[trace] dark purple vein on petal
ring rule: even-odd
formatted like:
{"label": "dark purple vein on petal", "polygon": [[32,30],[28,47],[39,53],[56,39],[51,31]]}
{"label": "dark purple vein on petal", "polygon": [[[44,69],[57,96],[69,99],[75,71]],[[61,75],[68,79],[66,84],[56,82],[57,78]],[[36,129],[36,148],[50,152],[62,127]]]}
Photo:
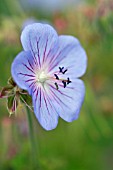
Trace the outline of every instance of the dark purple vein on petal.
{"label": "dark purple vein on petal", "polygon": [[64,108],[61,106],[64,105],[65,107],[70,109],[65,103],[61,101],[57,95],[52,91],[54,90],[51,90],[52,95],[54,99],[57,103],[59,106],[59,108],[60,106],[63,111],[64,112],[65,112]]}
{"label": "dark purple vein on petal", "polygon": [[36,81],[34,81],[28,86],[30,87],[34,87],[34,86],[36,83]]}
{"label": "dark purple vein on petal", "polygon": [[[54,99],[59,106],[59,107],[61,107],[63,111],[65,109],[62,107],[61,102],[59,101],[59,98],[53,93],[53,91],[51,91],[51,94]],[[63,105],[64,103],[62,103]],[[56,111],[58,113],[58,111]],[[66,106],[66,107],[68,107]],[[55,108],[55,107],[54,107]],[[56,109],[55,110],[56,110]]]}
{"label": "dark purple vein on petal", "polygon": [[16,73],[24,76],[32,77],[36,77],[35,76],[28,74],[20,73]]}
{"label": "dark purple vein on petal", "polygon": [[39,48],[40,36],[37,42],[37,44],[38,56],[39,66],[41,67],[40,57],[39,52]]}
{"label": "dark purple vein on petal", "polygon": [[41,107],[41,96],[42,98],[41,94],[42,96],[41,91],[41,87],[39,88],[40,94],[40,109]]}
{"label": "dark purple vein on petal", "polygon": [[[49,72],[50,71],[56,66],[53,66],[53,63],[58,56],[59,58],[60,53],[61,55],[61,50],[56,57],[56,55],[55,54],[49,64],[50,66]],[[51,66],[52,66],[52,67],[51,68]]]}
{"label": "dark purple vein on petal", "polygon": [[[65,50],[67,50],[67,47],[69,49],[69,47],[71,47],[71,51],[75,46],[73,46],[73,48],[71,47],[71,45],[69,45],[67,46],[59,52],[56,56],[54,56],[50,63],[52,65],[52,67],[51,66],[49,71],[50,71],[59,64],[59,62],[61,62],[66,57],[65,55],[62,56],[61,53],[64,52]],[[58,61],[54,64],[55,60]],[[59,58],[59,56],[61,57]],[[57,59],[58,57],[59,59]],[[68,55],[68,54],[67,55]],[[60,55],[61,55],[61,56]]]}
{"label": "dark purple vein on petal", "polygon": [[[54,87],[50,85],[51,86],[51,90],[52,93],[58,100],[59,101],[67,107],[67,106],[56,94],[55,92],[54,94],[54,91],[52,89],[54,89]],[[56,90],[57,89],[55,89],[55,90]]]}
{"label": "dark purple vein on petal", "polygon": [[37,88],[36,91],[36,96],[35,101],[35,105],[36,107],[37,96],[38,98],[39,92],[39,88]]}
{"label": "dark purple vein on petal", "polygon": [[35,93],[37,89],[35,88],[33,91],[33,95]]}
{"label": "dark purple vein on petal", "polygon": [[[76,88],[72,87],[66,86],[66,89],[72,89],[72,90]],[[61,84],[58,85],[63,88],[65,87]]]}
{"label": "dark purple vein on petal", "polygon": [[[51,46],[49,50],[47,56],[46,54],[46,58],[45,61],[47,59],[53,49],[53,48],[54,47],[52,43]],[[49,62],[50,62],[50,61],[49,60]]]}
{"label": "dark purple vein on petal", "polygon": [[50,112],[48,108],[47,101],[46,102],[44,91],[43,93],[44,101],[49,114],[50,116]]}
{"label": "dark purple vein on petal", "polygon": [[[50,101],[51,101],[51,98],[47,95],[46,97],[48,101],[48,102],[51,106],[52,110],[53,109],[53,107],[57,114],[57,111],[54,105],[52,105]],[[57,102],[58,101],[56,101],[58,105],[60,103]],[[53,94],[52,96],[54,97]],[[55,98],[53,99],[56,100]]]}
{"label": "dark purple vein on petal", "polygon": [[27,64],[22,63],[26,68],[34,74],[36,73],[26,65]]}
{"label": "dark purple vein on petal", "polygon": [[[63,93],[59,90],[57,90],[57,92],[58,92],[63,95],[71,99],[73,99],[73,98]],[[50,83],[49,85],[52,86],[50,87],[56,91],[56,89],[57,88],[53,87]],[[60,86],[64,88],[62,85],[58,85]]]}
{"label": "dark purple vein on petal", "polygon": [[[50,100],[51,100],[48,95],[48,96],[45,88],[43,88],[46,95],[47,100],[48,99],[49,104],[51,105],[51,108],[52,108],[52,105],[51,105]],[[48,98],[49,98],[49,99]],[[50,100],[49,99],[50,99]]]}
{"label": "dark purple vein on petal", "polygon": [[26,83],[29,82],[34,81],[31,83],[34,83],[35,79],[29,79],[25,81]]}
{"label": "dark purple vein on petal", "polygon": [[52,50],[52,48],[50,48],[50,49],[47,55],[46,54],[46,59],[47,59],[49,55]]}
{"label": "dark purple vein on petal", "polygon": [[48,38],[47,38],[45,47],[43,57],[43,64],[45,60],[45,59],[46,55],[45,57],[46,53],[48,41]]}
{"label": "dark purple vein on petal", "polygon": [[27,82],[34,81],[36,79],[29,79],[24,82]]}
{"label": "dark purple vein on petal", "polygon": [[[41,101],[42,103],[41,98],[41,90],[39,86],[38,90],[38,94],[39,98],[38,97],[39,101],[38,100],[39,104],[39,116],[41,113],[41,109],[43,109],[41,106]],[[39,97],[39,95],[40,95],[40,96]],[[36,98],[36,100],[37,100],[37,99]]]}
{"label": "dark purple vein on petal", "polygon": [[30,38],[30,35],[29,38],[30,46],[32,53],[32,57],[34,61],[35,65],[37,65],[37,60],[35,56],[35,54],[33,50]]}
{"label": "dark purple vein on petal", "polygon": [[28,59],[26,60],[28,61],[30,68],[31,66],[32,70],[34,70],[33,67]]}

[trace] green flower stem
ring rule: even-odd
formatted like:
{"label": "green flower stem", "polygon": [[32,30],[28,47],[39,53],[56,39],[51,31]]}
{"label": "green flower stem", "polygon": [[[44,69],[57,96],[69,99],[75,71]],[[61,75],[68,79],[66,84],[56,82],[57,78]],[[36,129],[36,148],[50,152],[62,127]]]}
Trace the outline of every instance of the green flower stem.
{"label": "green flower stem", "polygon": [[31,155],[33,162],[34,169],[40,170],[39,165],[38,156],[37,149],[37,145],[36,145],[34,133],[32,119],[30,109],[26,106],[27,115],[28,119],[29,127],[29,134],[31,143],[32,155]]}

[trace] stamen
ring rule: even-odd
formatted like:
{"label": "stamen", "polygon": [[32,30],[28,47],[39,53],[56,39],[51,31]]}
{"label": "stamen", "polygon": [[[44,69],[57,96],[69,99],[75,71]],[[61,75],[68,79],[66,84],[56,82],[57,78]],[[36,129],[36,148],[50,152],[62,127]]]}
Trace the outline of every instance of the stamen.
{"label": "stamen", "polygon": [[[58,82],[62,82],[62,84],[63,84],[64,88],[69,84],[70,84],[72,81],[69,79],[69,77],[67,78],[67,80],[66,79],[63,79],[59,77],[61,74],[58,74],[58,75],[57,74],[54,74],[55,78],[52,78],[55,79],[56,78],[56,80],[58,80]],[[64,67],[59,67],[59,73],[65,74],[68,71],[68,69],[66,69],[64,70]],[[55,82],[55,85],[57,90],[59,89],[58,84]],[[64,70],[64,71],[63,70]]]}
{"label": "stamen", "polygon": [[59,79],[59,78],[57,74],[54,74],[55,77],[58,81]]}
{"label": "stamen", "polygon": [[67,78],[67,84],[70,84],[72,81],[71,82],[69,78]]}
{"label": "stamen", "polygon": [[66,81],[63,80],[62,82],[64,86],[65,89],[66,86]]}
{"label": "stamen", "polygon": [[59,72],[61,72],[62,74],[62,72],[64,68],[65,67],[59,67]]}
{"label": "stamen", "polygon": [[62,72],[64,75],[67,71],[67,69]]}
{"label": "stamen", "polygon": [[56,89],[58,90],[59,88],[57,83],[55,82]]}

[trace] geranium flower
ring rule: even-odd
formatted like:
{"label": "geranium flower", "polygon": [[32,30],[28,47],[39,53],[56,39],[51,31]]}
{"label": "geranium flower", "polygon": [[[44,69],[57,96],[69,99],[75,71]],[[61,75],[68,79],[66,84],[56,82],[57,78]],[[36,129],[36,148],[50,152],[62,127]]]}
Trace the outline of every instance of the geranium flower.
{"label": "geranium flower", "polygon": [[46,24],[35,23],[26,27],[23,31],[21,35],[21,41],[24,51],[20,52],[13,61],[11,70],[13,78],[17,85],[22,89],[27,90],[32,97],[32,101],[34,108],[34,112],[38,120],[44,129],[49,130],[53,129],[57,126],[59,115],[63,119],[68,122],[72,122],[74,120],[78,118],[80,110],[82,104],[84,99],[85,89],[83,81],[77,78],[82,76],[85,72],[87,63],[87,59],[86,54],[79,41],[75,37],[71,36],[64,35],[58,36],[55,30],[50,26]]}

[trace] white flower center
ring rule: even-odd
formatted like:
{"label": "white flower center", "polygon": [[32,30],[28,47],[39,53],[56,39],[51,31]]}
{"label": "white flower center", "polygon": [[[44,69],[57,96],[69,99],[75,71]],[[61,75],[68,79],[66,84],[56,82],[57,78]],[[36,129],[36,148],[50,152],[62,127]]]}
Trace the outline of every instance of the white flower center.
{"label": "white flower center", "polygon": [[36,78],[37,82],[44,83],[47,79],[47,74],[43,71],[41,71],[36,74]]}

